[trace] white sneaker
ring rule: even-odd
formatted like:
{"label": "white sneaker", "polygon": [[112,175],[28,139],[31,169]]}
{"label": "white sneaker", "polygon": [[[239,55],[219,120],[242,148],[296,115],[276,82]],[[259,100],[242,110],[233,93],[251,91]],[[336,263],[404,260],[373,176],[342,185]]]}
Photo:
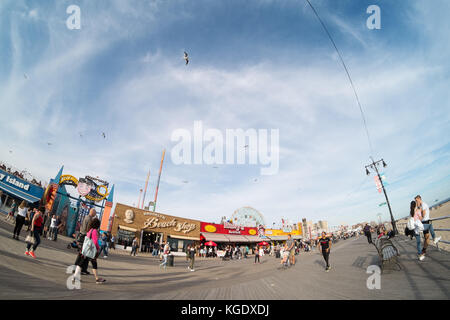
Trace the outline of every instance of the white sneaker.
{"label": "white sneaker", "polygon": [[423,254],[419,256],[419,260],[422,261],[425,259],[425,255]]}
{"label": "white sneaker", "polygon": [[196,271],[193,269],[191,269],[191,272]]}
{"label": "white sneaker", "polygon": [[441,239],[441,237],[437,237],[434,241],[435,246]]}

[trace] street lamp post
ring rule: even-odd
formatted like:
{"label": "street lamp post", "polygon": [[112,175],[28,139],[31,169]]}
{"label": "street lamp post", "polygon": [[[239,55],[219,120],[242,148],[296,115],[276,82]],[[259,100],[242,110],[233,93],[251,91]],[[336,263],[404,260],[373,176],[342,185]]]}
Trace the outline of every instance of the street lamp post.
{"label": "street lamp post", "polygon": [[369,168],[374,169],[376,172],[382,187],[383,192],[385,196],[387,204],[389,209],[391,220],[392,227],[395,234],[399,234],[398,233],[395,221],[392,212],[391,208],[386,191],[381,177],[379,173],[377,165],[378,166],[381,162],[384,168],[385,167],[387,166],[383,159],[379,160],[375,162],[371,156],[372,163],[369,165],[365,166],[367,175],[371,175],[370,174]]}

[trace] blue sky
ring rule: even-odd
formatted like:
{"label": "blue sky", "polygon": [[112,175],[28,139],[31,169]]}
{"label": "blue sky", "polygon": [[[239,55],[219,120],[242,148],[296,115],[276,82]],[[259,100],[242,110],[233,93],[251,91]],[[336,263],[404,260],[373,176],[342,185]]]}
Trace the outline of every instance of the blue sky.
{"label": "blue sky", "polygon": [[[285,217],[293,222],[302,220],[327,220],[334,225],[376,220],[378,211],[388,220],[387,207],[377,207],[385,198],[376,191],[373,175],[366,177],[364,167],[369,161],[370,153],[358,107],[346,75],[330,42],[306,2],[302,0],[196,1],[173,0],[169,1],[3,1],[0,6],[0,160],[25,169],[48,181],[64,163],[66,174],[98,176],[116,185],[115,202],[136,204],[149,167],[151,174],[147,200],[153,199],[162,149],[167,151],[158,199],[157,212],[218,222],[222,216],[229,216],[239,207],[252,206],[264,215],[269,226]],[[448,1],[351,1],[311,0],[333,36],[350,71],[364,109],[376,159],[384,158],[389,166],[384,170],[389,184],[387,188],[394,214],[398,218],[407,215],[410,199],[418,193],[429,203],[450,196],[449,45],[450,23],[446,16],[450,8]],[[280,129],[280,169],[277,175],[259,176],[260,165],[222,165],[217,168],[205,165],[174,165],[170,160],[171,132],[180,128],[192,130],[195,120],[202,120],[205,127],[220,129]],[[378,4],[381,10],[381,30],[369,30],[366,26],[367,6]],[[81,8],[81,30],[68,30],[66,8],[73,3]],[[190,64],[186,67],[182,58],[184,49],[190,53]]]}

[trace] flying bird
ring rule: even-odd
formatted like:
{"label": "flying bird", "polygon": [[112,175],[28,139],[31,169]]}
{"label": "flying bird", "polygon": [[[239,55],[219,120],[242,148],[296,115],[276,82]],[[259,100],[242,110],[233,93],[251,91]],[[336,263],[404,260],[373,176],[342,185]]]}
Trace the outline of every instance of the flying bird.
{"label": "flying bird", "polygon": [[188,181],[183,181],[183,183],[188,183]]}
{"label": "flying bird", "polygon": [[24,72],[24,78],[27,79],[28,79],[28,77]]}
{"label": "flying bird", "polygon": [[49,146],[53,144],[49,142],[47,143]]}
{"label": "flying bird", "polygon": [[184,59],[186,63],[184,64],[188,65],[189,62],[188,53],[184,51]]}
{"label": "flying bird", "polygon": [[82,138],[83,136],[81,132],[79,132],[80,137]]}
{"label": "flying bird", "polygon": [[12,153],[14,151],[10,150],[9,153]]}
{"label": "flying bird", "polygon": [[256,180],[258,179],[254,179],[254,182],[258,181]]}
{"label": "flying bird", "polygon": [[219,168],[217,166],[213,166],[213,168]]}

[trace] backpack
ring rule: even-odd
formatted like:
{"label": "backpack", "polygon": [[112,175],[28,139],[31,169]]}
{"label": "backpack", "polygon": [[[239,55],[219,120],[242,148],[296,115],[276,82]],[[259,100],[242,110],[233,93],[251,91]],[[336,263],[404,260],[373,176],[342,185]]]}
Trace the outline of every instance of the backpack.
{"label": "backpack", "polygon": [[82,255],[88,258],[93,259],[95,258],[97,251],[97,249],[92,239],[92,231],[91,233],[91,237],[90,239],[87,235],[85,238],[83,243],[82,252],[81,250]]}

